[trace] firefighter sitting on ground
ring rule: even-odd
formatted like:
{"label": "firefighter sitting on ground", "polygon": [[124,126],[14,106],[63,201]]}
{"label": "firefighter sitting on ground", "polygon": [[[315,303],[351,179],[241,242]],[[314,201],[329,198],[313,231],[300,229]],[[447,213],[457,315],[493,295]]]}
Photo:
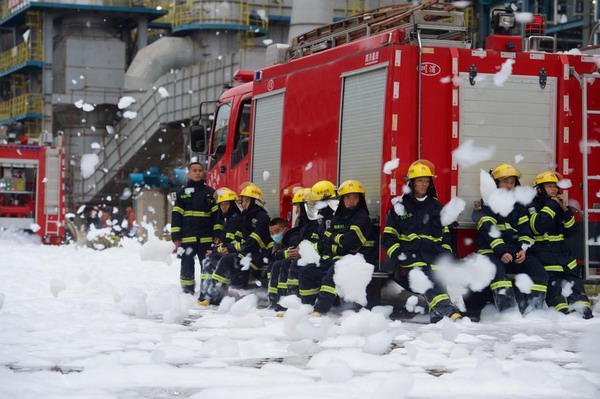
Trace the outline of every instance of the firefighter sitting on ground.
{"label": "firefighter sitting on ground", "polygon": [[[401,203],[391,208],[386,217],[386,223],[382,240],[382,244],[391,263],[397,267],[406,270],[411,270],[417,267],[425,274],[432,284],[431,288],[423,293],[429,307],[431,322],[437,322],[445,316],[455,320],[462,317],[458,308],[453,304],[445,290],[434,278],[434,273],[438,259],[443,255],[451,256],[450,233],[447,226],[442,226],[440,215],[442,206],[437,199],[437,193],[433,182],[434,174],[434,167],[432,163],[426,160],[417,160],[410,165],[407,176],[410,192],[402,196]],[[400,212],[395,208],[401,208]]]}
{"label": "firefighter sitting on ground", "polygon": [[205,184],[204,175],[204,169],[199,162],[191,162],[188,166],[188,183],[176,193],[175,204],[172,211],[171,230],[171,237],[178,253],[181,257],[181,263],[180,282],[184,293],[195,294],[195,257],[197,256],[201,264],[208,251],[212,249],[213,242],[218,235],[214,229],[216,223],[217,207],[213,198],[214,190]]}
{"label": "firefighter sitting on ground", "polygon": [[[536,256],[543,265],[549,276],[548,289],[546,300],[547,305],[565,314],[576,312],[580,313],[585,320],[593,317],[590,302],[585,293],[583,282],[580,276],[580,268],[577,263],[565,240],[576,233],[577,227],[573,213],[561,192],[558,184],[562,177],[558,172],[549,171],[537,174],[534,184],[538,194],[529,206],[530,222],[531,229],[534,235],[535,243],[530,252]],[[563,291],[570,291],[568,295],[563,295]],[[563,289],[569,284],[570,289]]]}
{"label": "firefighter sitting on ground", "polygon": [[235,242],[241,238],[240,224],[242,220],[240,208],[238,204],[238,195],[232,190],[226,187],[222,187],[215,191],[216,202],[219,209],[217,215],[217,225],[215,225],[215,231],[220,231],[220,237],[213,250],[202,262],[202,268],[200,290],[198,301],[201,302],[207,299],[209,289],[213,282],[212,276],[220,259],[222,258],[221,249]]}
{"label": "firefighter sitting on ground", "polygon": [[300,269],[299,278],[301,298],[303,303],[314,303],[314,309],[313,316],[319,316],[328,312],[334,304],[337,294],[334,281],[335,261],[348,254],[363,254],[367,263],[375,264],[377,255],[374,241],[372,237],[374,233],[365,198],[365,191],[361,183],[355,180],[349,180],[342,183],[337,191],[340,198],[339,205],[324,235],[326,239],[315,245],[318,252],[321,256],[321,261],[319,265],[307,265]]}
{"label": "firefighter sitting on ground", "polygon": [[[268,293],[269,309],[277,311],[282,311],[286,309],[278,304],[280,297],[280,290],[283,295],[286,295],[287,281],[287,271],[291,262],[299,258],[298,243],[299,245],[299,227],[288,228],[285,221],[280,218],[273,218],[269,225],[270,235],[274,245],[268,261],[270,261],[267,272],[267,277],[269,282]],[[282,269],[284,269],[285,278],[282,277]]]}
{"label": "firefighter sitting on ground", "polygon": [[[490,285],[494,302],[499,312],[509,311],[518,308],[524,315],[543,306],[547,288],[548,276],[539,260],[527,252],[527,248],[534,243],[529,224],[529,219],[526,209],[523,205],[516,203],[513,209],[506,217],[492,211],[488,204],[482,202],[481,215],[477,225],[477,235],[476,244],[478,253],[486,256],[496,265],[496,273]],[[491,174],[498,188],[511,191],[520,183],[521,173],[511,165],[503,164],[494,169]],[[524,293],[518,304],[516,300],[512,282],[507,278],[507,273],[526,273],[533,282],[530,288],[530,293]]]}
{"label": "firefighter sitting on ground", "polygon": [[222,257],[219,261],[216,269],[212,276],[214,283],[208,290],[207,299],[199,302],[200,305],[219,304],[227,292],[229,286],[243,287],[247,285],[250,272],[256,277],[260,277],[261,269],[264,265],[264,260],[273,246],[269,232],[269,217],[264,208],[263,194],[259,187],[251,183],[247,183],[240,193],[242,208],[242,219],[239,230],[234,235],[240,239],[220,248]]}

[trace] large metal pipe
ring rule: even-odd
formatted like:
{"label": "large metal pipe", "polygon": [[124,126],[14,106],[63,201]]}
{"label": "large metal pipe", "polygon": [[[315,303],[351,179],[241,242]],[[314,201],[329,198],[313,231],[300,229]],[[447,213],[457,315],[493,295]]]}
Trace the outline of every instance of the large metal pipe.
{"label": "large metal pipe", "polygon": [[192,65],[202,60],[202,50],[198,44],[188,37],[163,37],[138,51],[126,73],[124,81],[125,90],[132,90],[149,89],[159,77],[166,73],[173,68],[180,68]]}
{"label": "large metal pipe", "polygon": [[333,10],[329,1],[317,0],[293,0],[293,1],[288,39],[290,45],[293,38],[304,33],[330,23],[333,21]]}

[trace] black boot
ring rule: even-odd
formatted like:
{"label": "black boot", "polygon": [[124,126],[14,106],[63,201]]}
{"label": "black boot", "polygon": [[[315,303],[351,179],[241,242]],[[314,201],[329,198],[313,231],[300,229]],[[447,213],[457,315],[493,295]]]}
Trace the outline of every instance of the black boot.
{"label": "black boot", "polygon": [[525,315],[535,310],[541,309],[543,307],[546,294],[545,292],[533,291],[529,294],[524,295],[525,300],[524,301],[523,307],[520,312]]}
{"label": "black boot", "polygon": [[514,291],[512,287],[503,287],[503,288],[492,290],[493,298],[497,308],[500,313],[511,310],[519,308],[516,300]]}
{"label": "black boot", "polygon": [[228,290],[228,285],[217,281],[210,286],[208,290],[208,301],[213,305],[219,305],[224,297]]}
{"label": "black boot", "polygon": [[184,285],[186,286],[182,286],[182,291],[184,294],[188,294],[193,295],[195,294],[195,286],[193,285]]}

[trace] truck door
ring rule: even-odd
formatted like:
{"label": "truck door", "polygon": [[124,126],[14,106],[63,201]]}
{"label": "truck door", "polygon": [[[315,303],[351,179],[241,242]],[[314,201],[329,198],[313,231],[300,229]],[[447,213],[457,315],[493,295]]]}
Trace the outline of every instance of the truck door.
{"label": "truck door", "polygon": [[249,163],[249,150],[251,114],[251,97],[249,94],[246,98],[242,99],[238,106],[237,111],[230,163],[227,175],[227,186],[236,192],[242,183],[250,180]]}
{"label": "truck door", "polygon": [[231,151],[228,147],[228,140],[229,124],[232,106],[231,102],[225,102],[219,106],[217,110],[210,141],[211,143],[208,156],[208,173],[211,181],[215,188],[222,186],[226,183],[227,164],[226,159],[228,158],[227,154]]}

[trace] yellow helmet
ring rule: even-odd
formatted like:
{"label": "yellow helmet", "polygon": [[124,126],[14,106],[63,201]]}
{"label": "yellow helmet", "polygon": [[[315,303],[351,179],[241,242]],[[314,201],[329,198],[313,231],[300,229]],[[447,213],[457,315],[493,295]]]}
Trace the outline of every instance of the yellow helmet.
{"label": "yellow helmet", "polygon": [[243,197],[243,196],[256,199],[262,201],[263,201],[263,194],[261,189],[257,186],[255,184],[249,183],[244,187],[240,193],[240,196]]}
{"label": "yellow helmet", "polygon": [[226,187],[222,187],[222,188],[217,189],[214,194],[216,201],[217,204],[228,201],[234,201],[239,199],[237,194],[232,190]]}
{"label": "yellow helmet", "polygon": [[412,163],[409,167],[407,176],[409,180],[421,177],[434,177],[435,168],[433,164],[427,160],[421,159]]}
{"label": "yellow helmet", "polygon": [[314,201],[318,201],[327,199],[332,198],[336,196],[336,192],[335,185],[329,181],[324,180],[318,182],[314,184],[307,195],[307,200]]}
{"label": "yellow helmet", "polygon": [[563,179],[562,175],[560,173],[552,171],[547,171],[541,173],[536,176],[534,183],[535,186],[545,183],[550,182],[557,183]]}
{"label": "yellow helmet", "polygon": [[347,180],[340,185],[338,189],[338,195],[341,196],[352,193],[366,194],[363,186],[359,181],[355,180]]}
{"label": "yellow helmet", "polygon": [[309,188],[301,188],[297,190],[296,190],[292,199],[292,204],[301,203],[305,202],[305,198],[311,193],[311,189]]}
{"label": "yellow helmet", "polygon": [[495,168],[492,172],[492,176],[495,180],[499,180],[508,177],[513,176],[519,179],[522,177],[521,173],[514,167],[508,164],[502,164]]}

